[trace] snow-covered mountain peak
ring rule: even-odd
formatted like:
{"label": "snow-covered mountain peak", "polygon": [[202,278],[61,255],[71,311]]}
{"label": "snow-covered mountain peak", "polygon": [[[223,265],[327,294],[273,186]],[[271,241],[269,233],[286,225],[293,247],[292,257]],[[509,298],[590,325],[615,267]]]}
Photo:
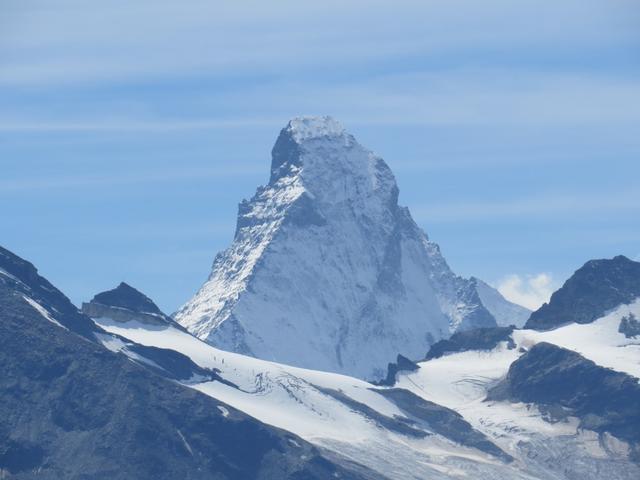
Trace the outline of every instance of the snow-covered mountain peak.
{"label": "snow-covered mountain peak", "polygon": [[341,123],[329,116],[301,116],[292,118],[288,123],[284,130],[289,133],[295,141],[300,142],[315,138],[326,137],[337,137],[344,136],[346,132],[344,127]]}
{"label": "snow-covered mountain peak", "polygon": [[[431,343],[459,329],[496,325],[496,319],[482,301],[474,283],[457,276],[450,270],[439,249],[415,223],[407,209],[398,205],[398,189],[395,178],[385,161],[361,145],[337,122],[329,117],[301,117],[292,120],[281,132],[272,150],[271,178],[267,185],[259,188],[253,198],[240,204],[235,238],[231,246],[216,257],[210,277],[197,294],[175,314],[176,320],[198,337],[221,348],[294,365],[350,374],[365,378],[383,378],[387,364],[401,354],[410,359],[422,359]],[[497,292],[496,304],[507,303]]]}
{"label": "snow-covered mountain peak", "polygon": [[376,207],[396,208],[398,190],[394,176],[384,160],[359,144],[352,135],[348,133],[340,123],[327,116],[319,117],[299,117],[292,119],[280,133],[272,151],[271,177],[269,187],[281,189],[301,188],[319,207],[348,202],[355,208],[366,209],[376,202],[383,205]]}

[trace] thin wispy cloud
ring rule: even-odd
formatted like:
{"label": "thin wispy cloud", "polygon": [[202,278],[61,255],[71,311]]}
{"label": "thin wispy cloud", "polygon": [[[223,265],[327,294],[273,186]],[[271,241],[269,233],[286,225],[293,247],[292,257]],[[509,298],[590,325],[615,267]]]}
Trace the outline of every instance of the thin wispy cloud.
{"label": "thin wispy cloud", "polygon": [[4,178],[0,180],[0,195],[21,192],[48,190],[89,189],[97,187],[103,187],[127,185],[165,183],[174,183],[178,181],[209,181],[216,178],[224,178],[251,175],[263,175],[265,170],[264,165],[238,164],[234,165],[223,165],[214,167],[192,168],[164,168],[135,172],[92,174],[70,174],[58,176],[31,176],[27,178],[16,178],[12,179]]}
{"label": "thin wispy cloud", "polygon": [[0,120],[0,132],[20,132],[25,133],[32,132],[36,133],[49,132],[91,132],[95,133],[126,132],[147,132],[164,133],[218,129],[241,128],[260,126],[271,126],[278,123],[281,119],[263,119],[255,118],[235,119],[187,120],[179,120],[133,121],[129,119],[101,121],[98,119],[92,118],[85,121],[75,121],[61,118],[57,121],[41,122],[37,120],[33,122],[21,120],[14,122],[7,120]]}
{"label": "thin wispy cloud", "polygon": [[[376,76],[368,80],[327,85],[322,82],[299,82],[275,81],[255,86],[227,89],[223,92],[179,88],[173,98],[165,99],[166,107],[172,113],[161,117],[152,115],[154,97],[150,94],[146,106],[144,94],[134,102],[123,102],[117,94],[71,97],[66,110],[52,113],[46,108],[35,105],[26,114],[22,105],[7,101],[0,123],[0,132],[112,132],[116,131],[161,132],[176,132],[212,129],[258,127],[275,127],[291,116],[302,113],[331,113],[349,126],[418,126],[422,127],[471,126],[516,128],[597,127],[631,137],[630,125],[640,122],[640,110],[631,107],[640,103],[640,82],[603,75],[587,77],[573,73],[560,74],[542,71],[475,68],[471,69],[447,69],[434,73]],[[212,112],[225,112],[213,118]]]}
{"label": "thin wispy cloud", "polygon": [[325,64],[343,65],[418,55],[440,56],[480,51],[500,53],[508,49],[527,49],[533,43],[561,54],[579,45],[614,49],[618,44],[639,38],[633,20],[634,2],[590,1],[587,9],[584,1],[573,0],[544,4],[532,1],[511,2],[495,0],[480,3],[469,0],[443,1],[400,1],[393,4],[394,21],[390,21],[388,1],[325,2],[313,4],[288,1],[269,3],[254,1],[229,4],[194,1],[186,5],[173,2],[148,0],[135,3],[115,1],[89,5],[81,1],[56,2],[55,8],[46,1],[10,2],[4,11],[6,25],[1,51],[6,51],[0,84],[22,86],[114,81],[162,75],[177,77],[194,74],[264,70],[276,73],[285,68],[321,70]]}
{"label": "thin wispy cloud", "polygon": [[422,222],[452,222],[494,219],[517,218],[524,219],[543,216],[549,218],[578,214],[586,214],[590,215],[611,212],[622,213],[640,212],[640,192],[636,189],[630,189],[625,191],[596,192],[592,193],[579,192],[573,193],[549,193],[523,198],[505,198],[504,200],[483,202],[479,201],[444,203],[422,206],[413,206],[412,211],[416,219]]}

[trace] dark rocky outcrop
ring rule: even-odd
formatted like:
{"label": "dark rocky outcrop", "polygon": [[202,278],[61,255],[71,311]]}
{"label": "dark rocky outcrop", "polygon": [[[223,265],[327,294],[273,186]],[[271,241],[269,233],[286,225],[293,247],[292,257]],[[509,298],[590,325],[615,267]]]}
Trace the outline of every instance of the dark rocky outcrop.
{"label": "dark rocky outcrop", "polygon": [[432,345],[425,359],[428,360],[438,358],[448,354],[474,350],[478,350],[489,351],[493,349],[501,342],[506,341],[511,349],[516,347],[511,337],[514,327],[494,327],[492,328],[481,328],[454,333],[449,339],[442,340]]}
{"label": "dark rocky outcrop", "polygon": [[94,296],[90,302],[82,304],[82,312],[92,318],[109,318],[118,322],[126,322],[135,320],[145,323],[159,325],[170,325],[180,329],[185,330],[181,326],[172,320],[169,316],[164,314],[151,299],[136,289],[125,283],[121,282],[116,288],[108,291],[102,292]]}
{"label": "dark rocky outcrop", "polygon": [[388,365],[386,378],[380,381],[371,383],[381,386],[393,386],[396,381],[396,377],[398,373],[404,371],[411,372],[416,371],[420,368],[418,364],[399,354],[395,363],[389,363]]}
{"label": "dark rocky outcrop", "polygon": [[592,430],[601,433],[607,432],[629,443],[634,450],[633,454],[636,461],[640,460],[640,386],[637,379],[629,375],[602,367],[574,352],[546,343],[538,343],[512,364],[505,379],[491,390],[486,400],[507,400],[513,402],[533,403],[549,414],[555,412],[565,416],[574,416],[580,418],[580,428]]}
{"label": "dark rocky outcrop", "polygon": [[[0,455],[0,476],[19,479],[175,479],[324,479],[337,477],[347,479],[379,478],[361,469],[357,473],[330,460],[317,449],[294,435],[266,425],[214,399],[169,380],[119,354],[107,350],[96,341],[94,334],[106,334],[75,309],[66,297],[37,274],[33,266],[4,250],[0,251],[0,329]],[[60,325],[49,320],[24,297],[36,300]]]}
{"label": "dark rocky outcrop", "polygon": [[138,312],[161,314],[162,313],[152,300],[136,289],[125,283],[121,282],[116,288],[108,291],[102,292],[94,296],[92,302],[106,305],[119,307]]}
{"label": "dark rocky outcrop", "polygon": [[629,315],[622,318],[618,329],[619,333],[624,334],[626,338],[635,338],[640,336],[640,321],[633,314],[629,314]]}
{"label": "dark rocky outcrop", "polygon": [[394,388],[392,389],[376,389],[375,391],[394,403],[418,425],[464,446],[480,450],[504,461],[509,462],[513,460],[511,456],[504,452],[487,438],[484,434],[476,430],[458,413],[450,409],[426,400],[405,389]]}
{"label": "dark rocky outcrop", "polygon": [[608,311],[620,305],[629,303],[640,296],[640,262],[635,262],[623,256],[617,256],[612,259],[592,260],[588,262],[571,276],[560,289],[553,293],[549,302],[532,313],[524,328],[542,330],[552,329],[568,323],[590,323],[602,316]]}

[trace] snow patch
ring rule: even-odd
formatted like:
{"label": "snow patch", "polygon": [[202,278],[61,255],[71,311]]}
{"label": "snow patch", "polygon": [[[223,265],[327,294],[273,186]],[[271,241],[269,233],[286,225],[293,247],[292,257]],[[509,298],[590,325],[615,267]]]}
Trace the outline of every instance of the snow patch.
{"label": "snow patch", "polygon": [[43,307],[37,302],[31,298],[24,295],[23,294],[22,298],[47,320],[61,328],[68,330],[65,326],[60,323]]}
{"label": "snow patch", "polygon": [[191,456],[194,456],[191,446],[189,444],[180,430],[178,428],[177,432],[185,447]]}
{"label": "snow patch", "polygon": [[127,344],[118,338],[113,335],[100,333],[95,333],[94,335],[96,338],[104,347],[113,352],[120,352],[125,348]]}

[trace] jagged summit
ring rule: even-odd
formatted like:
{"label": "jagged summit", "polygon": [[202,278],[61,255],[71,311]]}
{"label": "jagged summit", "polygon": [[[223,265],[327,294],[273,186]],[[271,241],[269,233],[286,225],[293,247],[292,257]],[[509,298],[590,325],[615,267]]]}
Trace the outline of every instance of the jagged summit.
{"label": "jagged summit", "polygon": [[[439,249],[415,223],[407,209],[398,205],[398,189],[394,175],[384,160],[364,147],[336,121],[329,117],[301,117],[291,120],[280,133],[272,151],[271,177],[268,185],[259,188],[253,198],[240,204],[235,238],[231,246],[216,257],[210,276],[198,293],[175,314],[176,320],[200,338],[221,348],[303,367],[346,373],[372,379],[384,377],[387,364],[401,354],[411,359],[421,358],[430,344],[460,329],[495,326],[497,321],[481,300],[474,282],[458,277],[450,270]],[[496,291],[498,305],[508,303]]]}
{"label": "jagged summit", "polygon": [[137,312],[158,314],[162,313],[152,300],[133,287],[122,281],[115,289],[110,290],[96,294],[91,302],[109,306],[125,308]]}
{"label": "jagged summit", "polygon": [[116,288],[96,294],[90,302],[82,304],[82,312],[93,318],[108,318],[118,322],[128,322],[134,320],[144,323],[148,323],[164,325],[174,325],[175,323],[171,318],[163,313],[151,299],[133,287],[122,281]]}
{"label": "jagged summit", "polygon": [[[347,145],[355,143],[353,137],[349,135],[341,124],[329,116],[304,116],[294,118],[283,128],[272,150],[272,160],[270,184],[283,177],[298,173],[302,167],[302,152],[308,142],[324,142],[326,146],[330,144]],[[328,164],[325,168],[331,168]]]}
{"label": "jagged summit", "polygon": [[289,133],[295,141],[300,142],[311,139],[323,137],[337,137],[346,135],[346,130],[342,124],[330,116],[324,115],[322,116],[303,116],[295,117],[289,121],[283,131]]}
{"label": "jagged summit", "polygon": [[390,169],[383,159],[363,147],[336,121],[329,117],[300,117],[290,121],[280,134],[272,150],[271,176],[269,186],[280,191],[286,189],[291,195],[311,197],[318,204],[340,204],[344,202],[350,202],[353,208],[364,209],[379,204],[378,209],[397,207],[398,191],[395,178]]}

